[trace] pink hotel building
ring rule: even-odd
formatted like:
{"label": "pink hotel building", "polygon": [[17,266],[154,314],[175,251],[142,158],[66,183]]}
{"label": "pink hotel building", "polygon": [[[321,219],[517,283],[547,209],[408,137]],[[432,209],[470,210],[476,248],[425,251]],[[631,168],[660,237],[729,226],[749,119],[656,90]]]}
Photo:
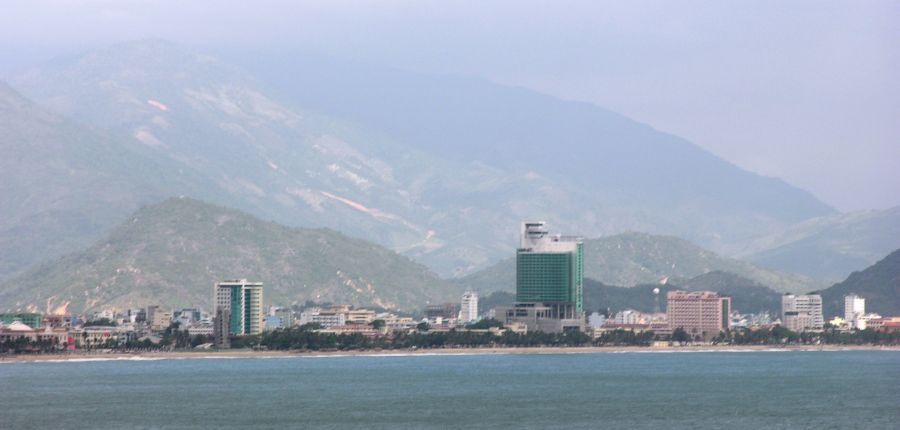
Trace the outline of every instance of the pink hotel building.
{"label": "pink hotel building", "polygon": [[715,292],[703,291],[696,292],[676,291],[669,291],[667,295],[667,317],[669,328],[673,331],[680,327],[692,336],[700,336],[705,340],[709,340],[730,327],[731,298],[722,296]]}

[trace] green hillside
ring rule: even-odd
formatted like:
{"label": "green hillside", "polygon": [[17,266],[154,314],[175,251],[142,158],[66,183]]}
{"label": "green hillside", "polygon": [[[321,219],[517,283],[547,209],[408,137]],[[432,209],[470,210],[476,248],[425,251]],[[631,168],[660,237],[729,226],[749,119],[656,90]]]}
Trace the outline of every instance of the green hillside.
{"label": "green hillside", "polygon": [[13,309],[54,307],[71,301],[70,310],[78,311],[110,307],[122,308],[154,304],[211,307],[213,283],[218,280],[244,278],[265,282],[265,304],[291,305],[309,300],[377,306],[390,309],[415,310],[428,302],[456,299],[453,287],[422,266],[381,246],[348,237],[328,229],[297,229],[263,221],[239,211],[213,206],[193,199],[177,198],[140,209],[103,240],[84,250],[43,265],[0,286],[0,309]]}
{"label": "green hillside", "polygon": [[[632,286],[646,284],[656,284],[665,277],[671,283],[685,285],[688,280],[704,274],[716,271],[732,273],[779,292],[802,292],[823,287],[822,283],[813,279],[798,275],[777,272],[757,267],[749,263],[721,256],[679,238],[641,233],[627,233],[585,241],[585,277],[609,285]],[[512,257],[480,271],[452,281],[462,287],[484,292],[503,290],[512,291],[515,287],[515,263]],[[510,255],[515,254],[511,246]]]}
{"label": "green hillside", "polygon": [[864,270],[852,273],[847,279],[822,291],[824,312],[827,317],[836,316],[843,316],[844,296],[854,293],[866,298],[866,311],[878,313],[884,316],[900,316],[900,250],[896,250],[881,260]]}

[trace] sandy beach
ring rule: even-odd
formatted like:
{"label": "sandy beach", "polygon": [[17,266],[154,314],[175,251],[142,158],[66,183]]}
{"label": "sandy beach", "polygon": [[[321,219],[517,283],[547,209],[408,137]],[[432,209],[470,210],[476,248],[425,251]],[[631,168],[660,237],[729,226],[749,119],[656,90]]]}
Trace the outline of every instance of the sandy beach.
{"label": "sandy beach", "polygon": [[124,353],[120,352],[78,352],[62,354],[36,354],[0,355],[0,362],[74,361],[143,360],[184,359],[226,359],[269,358],[346,356],[387,356],[489,354],[571,354],[594,353],[642,353],[665,352],[670,353],[713,352],[743,352],[760,351],[779,352],[802,351],[854,351],[858,350],[873,351],[900,351],[900,346],[846,345],[802,345],[780,346],[762,345],[716,346],[694,346],[639,347],[635,346],[609,347],[507,347],[485,348],[445,348],[423,349],[385,350],[308,351],[201,350],[193,351],[147,352]]}

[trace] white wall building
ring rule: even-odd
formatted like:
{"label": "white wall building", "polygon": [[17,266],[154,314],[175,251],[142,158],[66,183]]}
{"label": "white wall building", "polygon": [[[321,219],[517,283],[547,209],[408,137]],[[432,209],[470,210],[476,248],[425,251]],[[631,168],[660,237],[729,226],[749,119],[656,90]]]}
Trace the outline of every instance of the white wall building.
{"label": "white wall building", "polygon": [[864,322],[862,327],[860,327],[860,317],[865,315],[865,299],[855,294],[845,296],[844,320],[851,328],[864,329]]}
{"label": "white wall building", "polygon": [[784,326],[792,331],[799,332],[810,330],[822,330],[824,327],[824,319],[822,311],[822,300],[821,296],[816,294],[808,295],[797,295],[789,294],[782,297],[782,316]]}
{"label": "white wall building", "polygon": [[615,314],[614,319],[615,323],[619,325],[632,325],[642,323],[642,314],[635,310],[630,309],[626,309]]}
{"label": "white wall building", "polygon": [[588,325],[592,328],[599,328],[606,323],[606,317],[598,312],[594,312],[589,315],[588,320]]}
{"label": "white wall building", "polygon": [[459,322],[464,324],[478,320],[478,302],[479,298],[477,293],[471,291],[467,291],[462,296],[460,312],[458,318]]}
{"label": "white wall building", "polygon": [[325,328],[328,328],[336,326],[342,326],[346,324],[346,314],[337,312],[319,312],[309,316],[309,322],[318,324]]}

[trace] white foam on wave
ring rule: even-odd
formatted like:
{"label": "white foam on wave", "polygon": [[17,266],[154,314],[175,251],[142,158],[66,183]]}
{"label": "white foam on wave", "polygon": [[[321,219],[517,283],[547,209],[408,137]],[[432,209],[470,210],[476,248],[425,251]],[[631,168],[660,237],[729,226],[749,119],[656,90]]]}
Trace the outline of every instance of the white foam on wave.
{"label": "white foam on wave", "polygon": [[[607,354],[663,354],[696,353],[749,353],[772,352],[829,352],[858,351],[859,349],[848,347],[833,347],[810,349],[776,348],[752,349],[735,348],[693,349],[687,347],[683,349],[676,348],[662,349],[598,350],[578,351],[567,350],[521,351],[512,350],[500,351],[442,352],[406,352],[360,353],[356,352],[328,354],[310,354],[302,353],[279,355],[255,355],[251,354],[243,355],[199,355],[153,356],[81,357],[25,360],[0,360],[0,364],[25,363],[73,363],[96,362],[129,362],[175,360],[195,360],[199,359],[210,360],[261,359],[293,359],[300,358],[307,359],[365,357],[381,358],[386,357],[429,357],[454,356],[499,355]],[[882,349],[869,349],[865,351],[889,351],[900,352],[900,349],[890,348]]]}

